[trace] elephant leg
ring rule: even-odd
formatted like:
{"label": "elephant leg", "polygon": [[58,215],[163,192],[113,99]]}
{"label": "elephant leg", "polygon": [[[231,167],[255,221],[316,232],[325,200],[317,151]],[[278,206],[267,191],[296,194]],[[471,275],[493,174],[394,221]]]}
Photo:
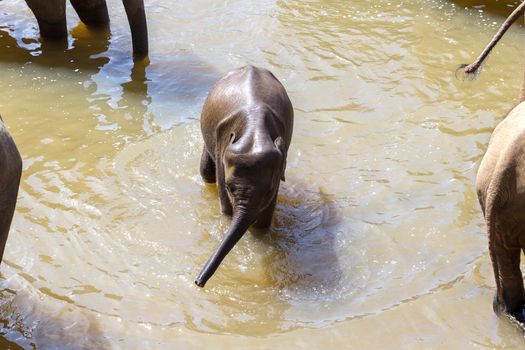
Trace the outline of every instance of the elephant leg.
{"label": "elephant leg", "polygon": [[222,213],[230,216],[233,214],[233,210],[232,205],[226,191],[224,171],[222,166],[221,166],[216,163],[216,176],[217,184],[219,195],[221,210]]}
{"label": "elephant leg", "polygon": [[0,204],[3,208],[0,208],[0,261],[1,263],[3,257],[5,246],[7,241],[10,228],[13,216],[15,211],[21,172],[21,165],[18,175],[13,174],[13,178],[10,182],[9,186],[10,188],[2,193],[0,193]]}
{"label": "elephant leg", "polygon": [[520,260],[521,248],[506,248],[500,239],[496,239],[496,257],[499,271],[499,275],[502,291],[503,300],[498,300],[499,303],[503,302],[506,311],[512,314],[517,312],[520,313],[524,305],[524,292],[523,279],[520,267]]}
{"label": "elephant leg", "polygon": [[40,34],[43,38],[56,40],[59,39],[67,39],[67,29],[65,7],[65,0],[25,0],[37,20],[40,32]]}
{"label": "elephant leg", "polygon": [[256,221],[253,225],[254,227],[259,228],[267,228],[271,225],[272,219],[276,204],[277,194],[277,192],[271,203],[261,212],[260,212]]}
{"label": "elephant leg", "polygon": [[0,263],[4,253],[4,249],[7,241],[10,227],[15,210],[22,169],[22,161],[20,155],[14,142],[0,120],[0,163],[2,167],[0,171]]}
{"label": "elephant leg", "polygon": [[148,40],[147,25],[143,0],[123,0],[123,2],[129,23],[132,37],[133,51],[133,55],[135,62],[144,58],[148,55]]}
{"label": "elephant leg", "polygon": [[202,178],[204,182],[209,183],[215,183],[216,181],[216,168],[215,163],[207,151],[205,146],[203,146],[203,149],[201,157],[200,166],[200,173]]}
{"label": "elephant leg", "polygon": [[82,22],[89,26],[103,27],[107,27],[110,21],[108,13],[107,5],[105,0],[69,0],[77,13],[79,17]]}

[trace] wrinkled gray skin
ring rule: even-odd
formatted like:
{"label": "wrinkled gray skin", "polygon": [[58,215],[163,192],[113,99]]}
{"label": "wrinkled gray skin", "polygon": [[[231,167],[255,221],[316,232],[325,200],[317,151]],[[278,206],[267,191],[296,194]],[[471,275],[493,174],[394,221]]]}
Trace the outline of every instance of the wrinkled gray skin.
{"label": "wrinkled gray skin", "polygon": [[[66,11],[65,0],[26,0],[26,2],[36,17],[39,27],[41,36],[46,39],[67,40]],[[148,56],[148,41],[146,20],[143,0],[123,0],[123,2],[131,29],[133,46],[133,55],[135,60],[139,60]],[[109,26],[109,17],[107,7],[105,0],[70,0],[81,21],[90,26],[103,27]]]}
{"label": "wrinkled gray skin", "polygon": [[523,280],[520,268],[520,253],[525,247],[525,104],[522,102],[510,112],[508,116],[497,126],[493,133],[487,150],[480,165],[476,180],[476,188],[478,196],[486,221],[489,238],[489,249],[495,275],[497,290],[494,305],[495,313],[507,312],[521,320],[521,311],[524,305],[524,293]]}
{"label": "wrinkled gray skin", "polygon": [[217,183],[222,213],[233,216],[231,225],[222,242],[205,266],[195,282],[198,286],[203,287],[216,270],[225,257],[251,225],[262,228],[270,226],[275,206],[280,181],[284,179],[287,152],[291,140],[293,125],[293,108],[284,87],[269,70],[248,66],[229,73],[216,83],[206,99],[201,116],[201,129],[205,144],[202,153],[200,171],[203,180],[208,183]]}
{"label": "wrinkled gray skin", "polygon": [[14,142],[0,117],[0,263],[2,260],[4,250],[8,237],[9,230],[15,209],[22,168],[22,161],[17,148]]}
{"label": "wrinkled gray skin", "polygon": [[[523,279],[520,267],[520,256],[521,250],[525,250],[525,101],[525,79],[524,77],[520,102],[497,126],[492,135],[486,152],[479,167],[476,180],[476,188],[479,201],[486,220],[489,242],[489,250],[494,272],[497,290],[493,306],[497,314],[503,313],[511,316],[511,320],[519,322],[519,326],[523,328],[524,317],[523,312],[525,301]],[[477,60],[472,65],[463,65],[466,74],[476,74],[492,49],[510,26],[525,11],[524,1],[509,17]]]}

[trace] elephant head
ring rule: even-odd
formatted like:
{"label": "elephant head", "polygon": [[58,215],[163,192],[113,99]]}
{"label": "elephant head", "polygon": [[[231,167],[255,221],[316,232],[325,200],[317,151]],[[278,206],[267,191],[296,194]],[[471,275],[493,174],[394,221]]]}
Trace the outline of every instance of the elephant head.
{"label": "elephant head", "polygon": [[286,148],[283,139],[279,136],[273,142],[269,134],[248,133],[237,139],[235,133],[231,133],[229,143],[225,148],[221,159],[224,172],[225,185],[227,193],[233,208],[233,215],[231,225],[222,242],[207,262],[195,282],[198,286],[203,287],[212,276],[226,256],[240,239],[251,225],[258,227],[268,227],[270,224],[281,179],[284,180],[284,172],[286,164]]}

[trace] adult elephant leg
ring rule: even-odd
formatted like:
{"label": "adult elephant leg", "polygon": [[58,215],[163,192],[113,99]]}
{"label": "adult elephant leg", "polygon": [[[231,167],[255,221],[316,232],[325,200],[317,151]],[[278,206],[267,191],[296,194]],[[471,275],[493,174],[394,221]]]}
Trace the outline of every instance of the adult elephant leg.
{"label": "adult elephant leg", "polygon": [[50,39],[63,39],[67,38],[67,31],[65,7],[65,0],[26,0],[26,2],[32,11],[36,18],[39,26],[40,34],[43,38]]}
{"label": "adult elephant leg", "polygon": [[22,161],[17,148],[13,140],[5,128],[0,118],[0,262],[2,259],[4,250],[15,209],[22,168]]}
{"label": "adult elephant leg", "polygon": [[496,255],[499,271],[499,275],[502,291],[503,300],[499,300],[499,302],[503,302],[506,311],[512,314],[516,313],[520,313],[524,305],[524,292],[523,279],[520,268],[520,258],[521,248],[506,248],[501,240],[497,239],[496,242]]}
{"label": "adult elephant leg", "polygon": [[1,263],[10,228],[13,216],[15,211],[18,191],[20,181],[21,171],[21,164],[20,166],[20,170],[12,174],[12,178],[10,179],[8,184],[9,188],[5,190],[0,193],[0,201],[2,208],[0,208],[0,261]]}
{"label": "adult elephant leg", "polygon": [[103,27],[107,27],[109,24],[109,18],[107,6],[105,0],[70,0],[72,5],[77,13],[79,17],[82,22],[89,26]]}
{"label": "adult elephant leg", "polygon": [[134,60],[140,60],[144,58],[148,55],[148,40],[147,25],[143,0],[123,0],[124,5],[131,30],[133,47],[133,54]]}

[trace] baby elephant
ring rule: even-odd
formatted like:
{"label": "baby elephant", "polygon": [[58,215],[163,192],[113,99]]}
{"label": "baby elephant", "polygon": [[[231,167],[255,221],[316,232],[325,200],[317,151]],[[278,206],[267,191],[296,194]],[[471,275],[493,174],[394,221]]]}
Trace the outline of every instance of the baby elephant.
{"label": "baby elephant", "polygon": [[203,287],[207,281],[214,273],[222,261],[251,225],[261,228],[270,226],[275,206],[280,181],[284,180],[287,152],[291,140],[293,125],[293,107],[283,86],[269,70],[248,66],[229,73],[217,82],[206,99],[201,116],[201,127],[204,143],[199,173],[207,184],[217,182],[222,213],[234,216],[230,228],[220,245],[208,261],[195,282],[199,287]]}

